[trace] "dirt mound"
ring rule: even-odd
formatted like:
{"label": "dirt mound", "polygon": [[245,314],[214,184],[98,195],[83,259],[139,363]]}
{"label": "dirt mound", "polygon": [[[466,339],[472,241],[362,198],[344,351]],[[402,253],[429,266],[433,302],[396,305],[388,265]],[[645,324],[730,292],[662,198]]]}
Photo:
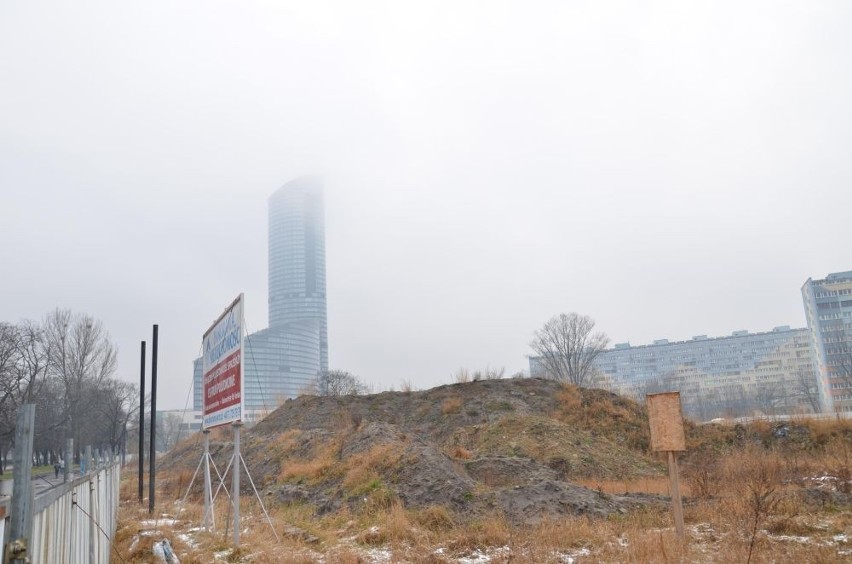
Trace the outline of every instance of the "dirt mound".
{"label": "dirt mound", "polygon": [[[452,510],[458,518],[469,519],[499,510],[514,522],[534,522],[546,517],[567,514],[607,515],[628,510],[637,502],[593,491],[571,483],[570,479],[592,477],[619,479],[663,474],[663,467],[646,453],[648,419],[642,406],[604,391],[564,387],[552,381],[536,379],[506,379],[450,385],[419,392],[388,392],[366,396],[328,397],[305,396],[289,401],[245,434],[243,454],[254,480],[269,499],[278,503],[311,505],[320,514],[346,506],[355,511],[369,510],[401,501],[405,506],[426,508],[437,505]],[[166,457],[163,467],[177,467],[197,459],[199,447],[185,444]],[[222,469],[230,455],[227,434],[211,435],[211,454]]]}

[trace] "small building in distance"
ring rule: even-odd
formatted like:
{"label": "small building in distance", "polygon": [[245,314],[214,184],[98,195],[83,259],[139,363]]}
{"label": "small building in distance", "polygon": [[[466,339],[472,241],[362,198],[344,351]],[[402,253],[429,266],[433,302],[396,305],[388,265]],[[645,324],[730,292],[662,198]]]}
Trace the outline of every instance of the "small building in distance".
{"label": "small building in distance", "polygon": [[822,410],[826,412],[852,412],[852,271],[830,273],[822,280],[808,279],[801,288],[809,335],[814,353],[813,357],[814,367]]}

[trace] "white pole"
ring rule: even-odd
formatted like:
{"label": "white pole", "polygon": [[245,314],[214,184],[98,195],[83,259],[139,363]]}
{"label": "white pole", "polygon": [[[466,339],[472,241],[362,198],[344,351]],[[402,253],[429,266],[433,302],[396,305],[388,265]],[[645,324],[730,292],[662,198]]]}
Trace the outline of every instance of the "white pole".
{"label": "white pole", "polygon": [[210,530],[212,506],[212,493],[209,458],[209,429],[203,430],[204,466],[204,515],[203,526],[206,530]]}
{"label": "white pole", "polygon": [[234,434],[234,445],[232,486],[233,520],[233,541],[235,548],[239,548],[240,540],[240,463],[241,458],[240,449],[240,433],[241,421],[233,422]]}

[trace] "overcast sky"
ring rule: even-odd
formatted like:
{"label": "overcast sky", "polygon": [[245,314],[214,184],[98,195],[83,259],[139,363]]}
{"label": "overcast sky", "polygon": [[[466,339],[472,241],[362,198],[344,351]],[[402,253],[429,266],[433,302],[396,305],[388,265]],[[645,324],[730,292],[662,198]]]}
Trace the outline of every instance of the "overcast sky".
{"label": "overcast sky", "polygon": [[526,369],[531,333],[555,313],[574,311],[592,316],[613,341],[637,343],[805,324],[799,288],[807,278],[852,268],[852,5],[848,2],[548,2],[254,1],[36,2],[11,0],[0,8],[0,320],[38,319],[57,306],[102,319],[119,348],[119,378],[138,380],[139,343],[160,323],[160,408],[183,408],[204,330],[236,295],[245,291],[250,332],[267,325],[267,197],[297,174],[319,173],[325,181],[330,366],[355,372],[378,391],[407,382],[418,389],[449,382],[458,367]]}

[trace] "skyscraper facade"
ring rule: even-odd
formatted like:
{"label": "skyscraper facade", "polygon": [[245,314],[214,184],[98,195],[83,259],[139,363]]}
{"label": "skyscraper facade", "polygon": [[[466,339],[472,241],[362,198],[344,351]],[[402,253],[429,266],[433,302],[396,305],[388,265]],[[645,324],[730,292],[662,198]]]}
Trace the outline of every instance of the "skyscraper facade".
{"label": "skyscraper facade", "polygon": [[[245,421],[255,421],[274,409],[285,399],[298,395],[311,385],[319,372],[328,369],[324,217],[322,186],[317,178],[299,178],[284,185],[269,198],[268,251],[268,307],[269,327],[246,336],[243,344]],[[194,409],[202,410],[201,358],[194,362]]]}
{"label": "skyscraper facade", "polygon": [[273,329],[297,321],[313,320],[320,324],[320,369],[324,371],[328,368],[324,210],[322,187],[319,179],[308,177],[297,179],[288,183],[274,193],[269,200],[268,281],[269,328]]}
{"label": "skyscraper facade", "polygon": [[822,408],[826,412],[852,412],[852,271],[831,274],[820,280],[808,279],[802,287],[802,295],[811,343],[814,353],[814,365]]}

